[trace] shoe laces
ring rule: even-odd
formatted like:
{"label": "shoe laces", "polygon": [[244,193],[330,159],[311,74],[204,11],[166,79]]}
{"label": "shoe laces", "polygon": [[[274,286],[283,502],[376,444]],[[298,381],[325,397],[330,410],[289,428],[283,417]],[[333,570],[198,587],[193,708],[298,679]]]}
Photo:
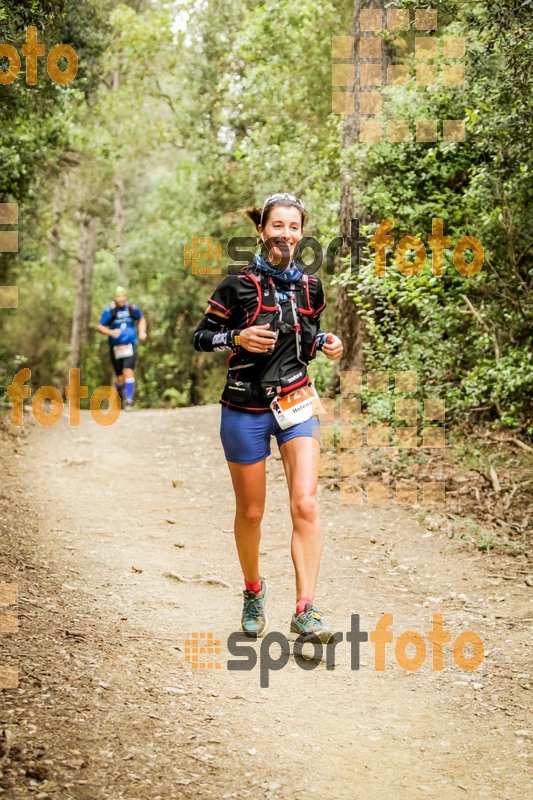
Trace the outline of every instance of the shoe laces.
{"label": "shoe laces", "polygon": [[303,613],[307,621],[311,622],[314,621],[322,624],[322,615],[320,611],[316,607],[312,607],[306,612]]}
{"label": "shoe laces", "polygon": [[246,615],[252,618],[256,618],[260,616],[262,612],[262,600],[257,594],[253,597],[247,597],[246,606]]}

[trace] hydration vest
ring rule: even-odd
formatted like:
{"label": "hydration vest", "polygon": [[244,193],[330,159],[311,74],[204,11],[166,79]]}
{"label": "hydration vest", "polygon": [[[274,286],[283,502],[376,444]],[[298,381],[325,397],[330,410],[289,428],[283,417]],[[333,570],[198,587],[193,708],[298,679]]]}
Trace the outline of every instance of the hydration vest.
{"label": "hydration vest", "polygon": [[[111,322],[116,321],[117,315],[119,308],[114,301],[110,304],[111,318]],[[135,306],[131,304],[127,303],[125,307],[119,307],[122,309],[127,309],[132,320],[135,320],[133,313]]]}
{"label": "hydration vest", "polygon": [[[318,331],[318,322],[313,316],[321,311],[312,305],[309,276],[305,273],[298,282],[277,288],[272,277],[260,272],[253,266],[243,268],[239,273],[242,289],[241,294],[247,298],[246,323],[243,327],[268,323],[272,331],[277,329],[284,340],[280,348],[281,356],[274,349],[269,353],[252,353],[241,347],[228,357],[229,378],[245,381],[251,375],[255,388],[255,392],[263,397],[271,397],[291,391],[308,384],[307,363],[316,356],[316,338]],[[288,295],[291,308],[289,319],[281,319],[281,305],[278,294],[281,291]],[[255,310],[252,306],[250,282],[255,290]],[[290,344],[293,336],[294,348]]]}

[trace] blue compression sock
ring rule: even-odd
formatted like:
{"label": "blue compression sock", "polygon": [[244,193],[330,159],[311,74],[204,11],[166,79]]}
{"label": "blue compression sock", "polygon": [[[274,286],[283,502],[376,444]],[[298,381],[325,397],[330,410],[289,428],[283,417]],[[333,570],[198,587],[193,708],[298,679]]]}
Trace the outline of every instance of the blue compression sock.
{"label": "blue compression sock", "polygon": [[125,394],[127,402],[132,402],[133,400],[135,389],[135,378],[125,378]]}

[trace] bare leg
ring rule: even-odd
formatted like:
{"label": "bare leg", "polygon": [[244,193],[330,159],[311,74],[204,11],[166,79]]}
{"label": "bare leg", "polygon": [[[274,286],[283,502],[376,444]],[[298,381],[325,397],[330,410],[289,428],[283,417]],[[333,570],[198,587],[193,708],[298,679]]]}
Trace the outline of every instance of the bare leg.
{"label": "bare leg", "polygon": [[297,437],[282,444],[280,450],[287,479],[290,499],[290,508],[293,525],[291,552],[295,569],[296,585],[296,597],[314,599],[320,564],[322,545],[317,493],[320,450],[320,445],[317,439],[310,437]]}
{"label": "bare leg", "polygon": [[264,514],[266,490],[266,460],[252,464],[239,464],[228,462],[236,500],[236,508],[234,530],[239,559],[245,580],[251,582],[256,582],[260,579],[259,564],[259,550],[261,535],[261,522]]}

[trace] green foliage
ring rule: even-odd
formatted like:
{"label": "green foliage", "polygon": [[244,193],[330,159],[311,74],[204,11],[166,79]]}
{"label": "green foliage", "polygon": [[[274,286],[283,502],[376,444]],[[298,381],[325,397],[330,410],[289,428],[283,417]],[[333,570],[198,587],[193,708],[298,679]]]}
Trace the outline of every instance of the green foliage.
{"label": "green foliage", "polygon": [[[416,119],[466,119],[467,138],[464,143],[387,143],[354,146],[344,157],[343,169],[348,171],[366,220],[375,222],[393,216],[395,246],[403,235],[419,236],[426,245],[429,260],[419,276],[407,278],[398,271],[392,250],[387,255],[387,275],[380,279],[373,274],[374,260],[365,264],[355,282],[347,273],[336,280],[348,285],[370,335],[367,351],[368,368],[417,370],[429,394],[445,397],[448,410],[456,419],[474,413],[532,433],[530,417],[533,268],[529,215],[533,190],[530,149],[532,110],[531,76],[526,64],[531,56],[531,37],[526,36],[528,3],[468,4],[457,6],[453,2],[439,4],[439,35],[467,36],[467,83],[456,91],[442,86],[421,89],[412,81],[408,87],[384,90],[387,118],[408,118],[413,131]],[[482,271],[473,277],[462,277],[453,266],[451,249],[444,253],[444,277],[433,277],[428,243],[433,218],[444,219],[444,234],[452,237],[452,247],[463,236],[472,235],[483,242],[485,261]],[[413,56],[404,57],[414,75]],[[397,53],[394,62],[403,60]],[[367,234],[376,228],[368,225]]]}
{"label": "green foliage", "polygon": [[[110,380],[107,342],[94,329],[116,283],[123,282],[148,319],[148,340],[140,346],[139,397],[141,404],[172,406],[216,400],[225,366],[225,354],[206,355],[193,352],[190,339],[218,277],[194,275],[184,266],[183,249],[193,236],[211,236],[225,249],[229,238],[254,232],[239,210],[282,188],[299,194],[311,213],[307,231],[325,244],[338,233],[340,176],[349,178],[369,236],[382,218],[393,217],[395,244],[405,235],[420,236],[429,251],[426,267],[416,278],[403,277],[389,251],[386,277],[376,278],[368,258],[355,281],[348,272],[325,281],[329,303],[321,327],[332,329],[336,287],[347,283],[369,335],[366,351],[367,369],[417,370],[425,397],[443,397],[453,421],[477,416],[533,434],[529,399],[533,382],[531,352],[533,269],[529,215],[533,190],[531,179],[531,37],[527,36],[530,2],[439,2],[439,35],[467,36],[466,85],[462,88],[409,86],[383,89],[386,118],[409,119],[412,131],[417,118],[466,119],[466,142],[358,144],[341,150],[344,117],[331,115],[331,36],[350,34],[352,0],[257,0],[244,4],[235,0],[135,1],[6,2],[0,10],[0,40],[19,44],[26,26],[35,23],[46,46],[63,41],[75,47],[80,59],[79,75],[69,87],[59,87],[44,77],[32,88],[20,79],[1,89],[0,201],[19,201],[23,222],[20,254],[0,257],[0,283],[18,282],[22,304],[16,312],[1,311],[3,363],[23,353],[39,382],[63,385],[67,374],[81,213],[95,213],[101,221],[92,290],[91,333],[83,351],[83,377],[91,389]],[[432,275],[428,242],[433,218],[442,218],[454,245],[465,234],[480,238],[486,254],[482,272],[466,279],[454,268],[451,249],[445,252],[443,278]],[[376,418],[393,421],[393,396],[370,393],[364,398]],[[404,52],[384,32],[394,63],[407,62],[414,75],[413,29]],[[333,365],[320,354],[310,368],[319,391],[324,391]],[[117,227],[117,185],[123,185],[124,229]],[[57,246],[51,267],[50,236],[55,223]],[[420,6],[419,0],[405,0],[403,7]]]}
{"label": "green foliage", "polygon": [[495,546],[496,536],[494,532],[484,528],[474,522],[469,518],[458,521],[454,528],[453,538],[457,540],[473,543],[476,548],[483,552],[488,552]]}
{"label": "green foliage", "polygon": [[318,353],[315,359],[310,363],[308,372],[319,394],[323,394],[328,384],[332,370],[332,364],[323,354]]}
{"label": "green foliage", "polygon": [[499,424],[503,427],[517,427],[524,423],[527,433],[533,437],[533,420],[531,416],[524,418],[524,411],[530,413],[533,393],[533,355],[529,352],[511,349],[499,361],[487,360],[476,365],[465,378],[462,383],[461,392],[457,392],[457,406],[465,411],[472,406],[492,405],[499,411]]}

